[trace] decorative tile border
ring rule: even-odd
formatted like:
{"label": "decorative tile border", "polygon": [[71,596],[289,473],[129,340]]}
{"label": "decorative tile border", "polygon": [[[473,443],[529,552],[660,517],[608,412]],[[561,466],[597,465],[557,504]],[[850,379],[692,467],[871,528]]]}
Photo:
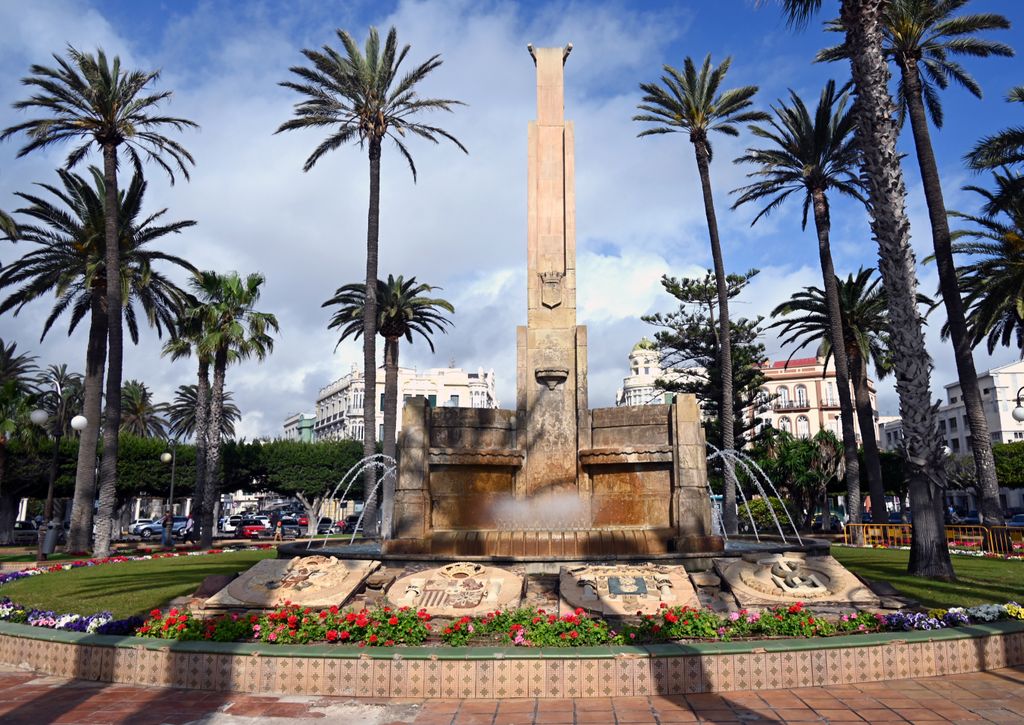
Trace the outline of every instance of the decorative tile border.
{"label": "decorative tile border", "polygon": [[57,676],[107,682],[205,690],[276,694],[430,698],[589,697],[669,695],[816,686],[823,687],[989,670],[1024,664],[1024,622],[1002,622],[947,630],[850,636],[815,640],[778,640],[641,647],[598,647],[573,650],[496,648],[356,650],[342,647],[284,646],[179,642],[73,633],[0,623],[0,662]]}

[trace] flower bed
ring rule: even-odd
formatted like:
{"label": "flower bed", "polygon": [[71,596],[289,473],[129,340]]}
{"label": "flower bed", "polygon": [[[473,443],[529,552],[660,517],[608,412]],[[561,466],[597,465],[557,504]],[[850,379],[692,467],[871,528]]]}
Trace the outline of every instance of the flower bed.
{"label": "flower bed", "polygon": [[434,630],[430,614],[405,607],[394,609],[389,607],[344,611],[336,607],[317,611],[289,604],[265,615],[223,615],[209,619],[196,618],[187,610],[151,611],[150,618],[136,630],[137,636],[176,640],[257,641],[275,644],[332,643],[377,647],[424,644],[432,635],[436,643],[456,647],[474,644],[499,644],[526,647],[563,647],[659,643],[675,641],[723,641],[753,638],[803,638],[874,632],[941,629],[1006,619],[1024,620],[1024,608],[1013,602],[925,612],[899,612],[883,615],[858,612],[829,617],[818,616],[801,603],[758,611],[749,610],[720,614],[708,609],[663,606],[658,614],[638,617],[635,621],[618,623],[589,616],[582,608],[561,616],[538,609],[523,608],[504,612],[497,611],[475,618],[465,616]]}
{"label": "flower bed", "polygon": [[[1012,561],[1024,561],[1024,543],[1013,543],[1013,551],[1023,553],[1003,554],[986,551],[979,548],[957,548],[957,545],[969,547],[975,546],[967,542],[950,542],[949,554],[955,555]],[[855,546],[851,544],[833,543],[832,546],[844,546],[849,548],[866,549],[884,549],[909,551],[911,547],[907,545],[873,544],[866,546]]]}
{"label": "flower bed", "polygon": [[[105,611],[86,615],[75,613],[62,613],[49,610],[42,610],[20,605],[5,597],[0,600],[0,621],[6,621],[38,627],[67,631],[117,635],[135,634],[146,621],[138,616],[115,620],[111,612]],[[240,551],[266,549],[273,545],[204,550],[182,550],[171,552],[140,553],[132,555],[120,555],[103,558],[60,562],[44,567],[36,567],[0,575],[0,585],[30,577],[87,567],[136,561],[192,556],[210,555]]]}

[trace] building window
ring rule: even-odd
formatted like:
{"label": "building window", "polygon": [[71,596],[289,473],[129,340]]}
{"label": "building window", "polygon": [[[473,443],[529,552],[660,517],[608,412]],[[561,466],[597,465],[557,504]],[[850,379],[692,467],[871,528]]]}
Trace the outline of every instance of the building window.
{"label": "building window", "polygon": [[778,399],[778,406],[783,408],[788,407],[789,403],[789,389],[785,386],[781,386],[777,389]]}
{"label": "building window", "polygon": [[789,418],[784,416],[779,419],[779,430],[788,433],[792,433],[792,429],[791,422]]}
{"label": "building window", "polygon": [[432,408],[437,406],[437,398],[436,394],[431,394],[427,396],[428,398],[429,403]]}
{"label": "building window", "polygon": [[644,375],[650,375],[650,368],[648,367],[644,367]]}
{"label": "building window", "polygon": [[378,440],[382,440],[384,436],[384,428],[383,423],[380,423],[378,429]]}
{"label": "building window", "polygon": [[950,441],[951,450],[955,452],[959,452],[960,448],[960,443],[959,439],[955,438]]}
{"label": "building window", "polygon": [[938,425],[940,433],[945,433],[946,431],[946,423],[944,420],[940,420]]}
{"label": "building window", "polygon": [[950,404],[955,403],[958,401],[958,397],[956,396],[951,396],[950,399]]}
{"label": "building window", "polygon": [[949,432],[956,432],[958,429],[958,422],[956,418],[949,418]]}
{"label": "building window", "polygon": [[459,407],[459,394],[452,394],[449,399],[449,407]]}
{"label": "building window", "polygon": [[794,393],[796,400],[797,405],[804,408],[807,404],[807,388],[803,385],[799,385],[794,388]]}
{"label": "building window", "polygon": [[380,411],[384,411],[384,403],[385,395],[382,393],[380,396],[380,401],[379,405],[380,405],[379,409]]}
{"label": "building window", "polygon": [[801,438],[806,438],[810,437],[809,424],[809,419],[805,416],[798,416],[796,423],[796,435]]}

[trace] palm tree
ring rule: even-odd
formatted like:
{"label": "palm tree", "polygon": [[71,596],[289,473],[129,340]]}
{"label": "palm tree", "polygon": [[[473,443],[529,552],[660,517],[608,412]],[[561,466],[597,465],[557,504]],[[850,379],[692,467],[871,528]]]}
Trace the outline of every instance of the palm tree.
{"label": "palm tree", "polygon": [[[830,80],[823,89],[813,119],[802,99],[790,90],[790,106],[783,101],[773,108],[775,117],[767,128],[753,124],[750,129],[754,135],[769,142],[770,148],[751,148],[735,162],[753,164],[759,168],[746,176],[757,181],[734,191],[740,194],[733,208],[749,202],[769,202],[753,219],[753,225],[794,194],[802,198],[803,213],[802,226],[806,228],[808,209],[813,210],[826,305],[826,339],[838,350],[844,338],[839,304],[838,289],[830,247],[830,210],[827,194],[831,190],[863,202],[862,185],[857,176],[857,154],[853,139],[853,115],[847,108],[847,95],[836,93],[835,82]],[[835,360],[836,384],[839,392],[847,494],[847,510],[851,522],[860,522],[861,503],[858,446],[854,422],[854,407],[850,392],[850,377],[846,355],[836,355]],[[873,487],[873,506],[883,505],[880,468],[877,472],[877,489]]]}
{"label": "palm tree", "polygon": [[[713,69],[709,53],[698,73],[691,57],[685,58],[682,72],[668,65],[663,66],[662,86],[655,83],[640,83],[644,96],[637,108],[644,113],[634,116],[633,120],[654,125],[638,133],[638,137],[669,133],[687,133],[693,146],[701,183],[718,292],[720,353],[720,368],[722,372],[722,387],[721,420],[723,449],[734,449],[734,431],[732,357],[728,300],[728,287],[712,194],[709,165],[713,155],[709,135],[711,131],[738,137],[737,123],[769,120],[766,113],[748,110],[758,86],[751,86],[719,91],[731,63],[731,57]],[[732,465],[727,463],[723,503],[725,532],[731,534],[737,531],[735,475]]]}
{"label": "palm tree", "polygon": [[[997,193],[978,187],[965,187],[980,194],[986,201],[985,207],[997,213],[982,216],[951,212],[952,216],[970,223],[972,227],[954,232],[953,252],[969,256],[969,262],[960,267],[960,282],[969,311],[968,317],[970,341],[974,347],[987,338],[987,347],[990,353],[998,346],[1016,345],[1024,359],[1024,230],[1024,188],[1017,175],[996,175]],[[1007,199],[1007,188],[1016,189],[1016,199]]]}
{"label": "palm tree", "polygon": [[46,411],[49,417],[49,429],[62,437],[72,435],[71,420],[82,409],[84,392],[84,381],[80,374],[69,371],[66,364],[51,364],[36,377],[35,385],[39,392],[37,402],[40,408]]}
{"label": "palm tree", "polygon": [[[17,211],[36,223],[21,225],[20,239],[34,248],[0,272],[0,289],[14,289],[0,304],[0,313],[13,309],[15,316],[28,303],[52,294],[57,298],[45,322],[41,336],[43,340],[59,317],[69,312],[69,335],[88,314],[89,323],[84,390],[83,414],[89,423],[81,433],[68,550],[76,553],[87,550],[92,534],[96,452],[102,408],[104,365],[107,352],[107,278],[105,268],[106,185],[101,170],[90,166],[91,180],[64,170],[57,171],[62,185],[39,184],[53,199],[26,193],[17,194],[29,204]],[[144,216],[142,210],[148,183],[136,172],[127,188],[118,193],[117,204],[120,233],[119,247],[121,304],[132,342],[139,343],[139,318],[144,318],[162,336],[164,329],[173,330],[185,293],[154,267],[163,261],[193,271],[194,267],[184,259],[153,248],[153,243],[195,224],[193,220],[165,222],[166,209]]]}
{"label": "palm tree", "polygon": [[[185,311],[184,318],[197,324],[201,332],[195,347],[200,360],[209,359],[213,365],[208,418],[206,425],[206,483],[201,511],[203,518],[200,522],[201,545],[206,549],[212,545],[214,505],[219,495],[218,469],[222,445],[219,433],[222,429],[226,369],[229,362],[254,357],[261,362],[272,352],[274,340],[269,333],[279,331],[278,319],[272,314],[255,311],[254,306],[259,300],[264,277],[257,273],[241,278],[237,272],[222,274],[206,271],[197,274],[191,285],[198,302]],[[203,433],[197,430],[197,437]]]}
{"label": "palm tree", "polygon": [[[1012,164],[1024,163],[1024,127],[1019,126],[1007,128],[993,135],[982,138],[965,157],[969,166],[976,170],[995,168]],[[1008,102],[1024,103],[1024,86],[1017,86],[1010,91],[1007,97]]]}
{"label": "palm tree", "polygon": [[[873,365],[876,378],[884,378],[890,371],[887,331],[888,327],[886,295],[878,286],[879,278],[872,279],[873,270],[861,268],[856,275],[849,275],[846,280],[836,279],[837,298],[842,324],[844,357],[848,360],[858,424],[862,438],[872,504],[873,516],[886,511],[884,491],[867,370],[869,363]],[[783,345],[796,344],[795,352],[809,345],[820,345],[827,364],[837,348],[831,343],[827,296],[819,287],[805,287],[772,311],[772,318],[785,317],[769,327],[779,327]],[[920,303],[931,304],[930,300],[921,294]]]}
{"label": "palm tree", "polygon": [[121,431],[138,437],[166,438],[168,422],[166,418],[169,406],[165,403],[154,403],[151,391],[143,382],[133,379],[126,381],[122,389],[122,414]]}
{"label": "palm tree", "polygon": [[[398,403],[399,340],[403,337],[411,343],[415,332],[425,339],[433,353],[434,346],[430,335],[437,331],[446,332],[445,327],[452,323],[438,309],[454,313],[454,307],[447,300],[423,296],[440,287],[416,283],[415,276],[407,280],[389,275],[387,282],[377,280],[378,318],[376,328],[385,341],[385,386],[383,420],[383,453],[393,458],[397,455],[395,437]],[[340,330],[339,343],[349,337],[358,338],[363,332],[362,319],[366,296],[364,283],[355,283],[340,287],[332,298],[321,306],[339,306],[327,327]],[[382,537],[390,538],[395,482],[393,477],[385,477],[382,499]]]}
{"label": "palm tree", "polygon": [[[893,100],[888,89],[889,73],[883,47],[883,13],[887,0],[842,0],[840,13],[856,100],[854,107],[857,142],[869,204],[871,228],[879,249],[879,268],[888,300],[893,359],[906,445],[907,478],[914,514],[912,544],[907,573],[949,580],[956,579],[945,538],[943,493],[945,486],[944,457],[930,387],[931,360],[925,345],[922,316],[917,306],[916,262],[910,242],[910,227],[905,207],[906,189],[896,145],[898,131]],[[804,26],[821,7],[821,0],[782,0],[784,11],[792,25]]]}
{"label": "palm tree", "polygon": [[0,385],[11,383],[14,387],[14,392],[21,394],[27,394],[36,391],[31,378],[37,373],[36,356],[17,352],[17,342],[6,343],[0,337]]}
{"label": "palm tree", "polygon": [[17,225],[11,216],[2,210],[0,210],[0,230],[8,239],[15,240],[17,239]]}
{"label": "palm tree", "polygon": [[[415,117],[422,111],[450,111],[462,102],[448,99],[419,98],[416,87],[443,63],[437,54],[399,78],[399,69],[411,48],[407,44],[399,51],[395,27],[390,29],[382,49],[377,29],[371,26],[363,53],[349,33],[339,29],[335,31],[344,49],[344,56],[328,44],[320,51],[305,49],[301,52],[313,67],[295,66],[289,70],[300,79],[280,83],[305,97],[294,108],[295,117],[280,126],[277,131],[329,128],[329,134],[305,161],[304,170],[308,172],[325,153],[352,142],[368,149],[370,178],[365,286],[368,291],[364,306],[363,331],[363,356],[366,391],[374,391],[376,384],[376,334],[380,185],[380,159],[384,140],[389,137],[408,164],[415,182],[416,168],[405,142],[412,135],[436,143],[446,138],[464,152],[469,152],[456,138],[442,128],[417,122]],[[364,457],[375,455],[375,407],[372,394],[364,397]],[[367,491],[372,485],[373,469],[367,468]]]}
{"label": "palm tree", "polygon": [[[169,424],[169,433],[172,438],[180,440],[187,440],[197,436],[196,432],[199,428],[197,415],[198,399],[197,384],[189,384],[178,387],[168,412]],[[233,394],[225,389],[223,396],[222,420],[221,425],[221,440],[233,439],[235,435],[235,425],[241,418],[240,409],[233,403]]]}
{"label": "palm tree", "polygon": [[[1009,28],[1010,22],[1001,15],[989,13],[954,16],[968,0],[890,0],[883,13],[883,46],[886,57],[894,60],[900,71],[898,100],[901,123],[909,114],[931,227],[940,289],[947,315],[947,327],[952,343],[971,441],[983,518],[988,523],[1002,525],[1003,517],[987,419],[984,410],[953,258],[947,213],[928,125],[929,116],[937,128],[942,127],[943,113],[937,90],[947,88],[951,79],[980,99],[981,90],[974,78],[958,63],[952,60],[953,56],[1013,56],[1013,49],[1003,44],[976,37],[976,33],[988,30]],[[844,47],[823,50],[818,56],[819,61],[846,58]]]}
{"label": "palm tree", "polygon": [[[18,110],[38,110],[42,116],[9,127],[0,134],[1,141],[24,131],[29,142],[18,151],[19,157],[68,140],[83,141],[67,157],[66,168],[76,166],[94,147],[103,156],[104,208],[117,209],[119,197],[117,171],[119,152],[123,152],[141,175],[143,157],[164,169],[173,184],[176,170],[188,179],[188,165],[195,162],[183,145],[161,133],[168,127],[178,130],[197,126],[193,122],[156,113],[158,106],[170,97],[171,91],[153,92],[149,89],[160,73],[123,70],[117,55],[111,62],[100,48],[95,55],[68,46],[66,59],[55,54],[56,68],[33,64],[21,84],[38,89],[36,94],[13,105]],[[106,310],[108,357],[103,435],[101,489],[109,490],[108,500],[112,501],[116,484],[123,348],[120,243],[121,237],[116,216],[106,215],[103,229],[106,284]],[[113,521],[99,517],[97,542],[109,542]],[[80,459],[77,480],[91,474]],[[84,436],[79,447],[88,447],[89,440]],[[107,555],[106,547],[98,555]]]}

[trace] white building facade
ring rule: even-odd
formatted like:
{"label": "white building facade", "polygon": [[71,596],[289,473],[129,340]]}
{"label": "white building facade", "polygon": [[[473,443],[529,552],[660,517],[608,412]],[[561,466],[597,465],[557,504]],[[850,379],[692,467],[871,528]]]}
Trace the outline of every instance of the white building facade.
{"label": "white building facade", "polygon": [[650,405],[658,405],[672,402],[673,394],[660,389],[655,385],[658,378],[671,380],[679,378],[679,373],[673,370],[663,370],[657,345],[647,338],[642,338],[632,349],[629,355],[630,373],[624,378],[622,387],[616,391],[615,406]]}
{"label": "white building facade", "polygon": [[[801,438],[809,438],[826,429],[841,438],[840,402],[836,385],[835,370],[831,363],[827,367],[822,356],[765,363],[761,370],[767,379],[762,388],[764,399],[769,401],[767,408],[755,413],[768,425]],[[878,419],[876,395],[874,381],[869,378],[868,383],[870,403],[874,419]],[[858,443],[863,439],[855,416],[854,422]]]}
{"label": "white building facade", "polygon": [[[460,368],[450,367],[419,371],[413,368],[399,368],[398,381],[398,398],[400,407],[396,429],[401,431],[402,417],[400,412],[403,401],[415,396],[425,396],[433,407],[497,408],[499,404],[495,390],[495,375],[493,370],[486,372],[481,368],[474,372],[468,372]],[[365,380],[362,372],[353,365],[349,373],[321,389],[317,397],[314,432],[315,440],[349,439],[361,440],[363,436],[363,409]],[[377,371],[375,403],[377,439],[383,438],[383,404],[385,385],[385,371],[380,367]]]}

